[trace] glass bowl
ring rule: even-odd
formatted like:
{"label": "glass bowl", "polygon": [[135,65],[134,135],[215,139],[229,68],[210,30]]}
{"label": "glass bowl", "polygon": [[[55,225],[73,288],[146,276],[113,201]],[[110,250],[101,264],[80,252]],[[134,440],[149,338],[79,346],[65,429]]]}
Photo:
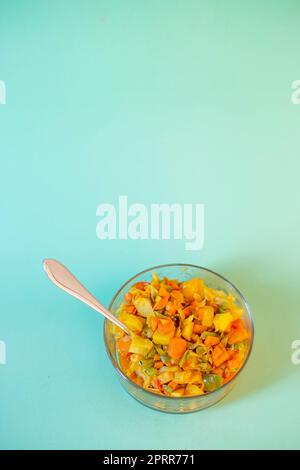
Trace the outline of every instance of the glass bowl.
{"label": "glass bowl", "polygon": [[170,264],[157,266],[143,271],[128,280],[117,292],[110,303],[109,310],[115,314],[123,301],[124,295],[135,282],[142,281],[150,281],[154,272],[161,278],[166,276],[171,279],[177,279],[180,281],[184,281],[194,277],[200,277],[208,287],[221,290],[234,296],[236,304],[244,309],[243,320],[245,325],[250,334],[248,351],[244,361],[238,373],[226,384],[214,391],[199,396],[173,397],[159,395],[153,392],[143,389],[124,374],[120,367],[116,347],[116,343],[112,328],[112,323],[107,320],[104,323],[104,336],[105,344],[108,356],[114,367],[120,381],[125,390],[137,400],[147,406],[160,411],[172,413],[184,413],[197,411],[213,405],[218,402],[230,392],[236,383],[241,371],[244,369],[251,352],[254,334],[254,329],[249,306],[241,293],[235,286],[222,276],[208,269],[199,266],[186,264]]}

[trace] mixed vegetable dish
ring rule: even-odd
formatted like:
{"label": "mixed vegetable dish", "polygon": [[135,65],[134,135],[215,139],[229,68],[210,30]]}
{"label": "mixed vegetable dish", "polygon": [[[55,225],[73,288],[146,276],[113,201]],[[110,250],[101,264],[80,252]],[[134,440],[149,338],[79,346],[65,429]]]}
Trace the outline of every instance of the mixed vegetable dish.
{"label": "mixed vegetable dish", "polygon": [[124,300],[118,312],[119,319],[131,330],[132,335],[128,335],[118,328],[114,326],[119,363],[125,375],[142,387],[155,393],[175,397],[201,395],[215,390],[232,379],[241,367],[248,352],[250,334],[247,330],[242,319],[243,309],[236,304],[233,296],[222,291],[208,287],[201,279],[195,278],[182,282],[167,278],[160,279],[155,273],[150,282],[136,282],[124,296]]}

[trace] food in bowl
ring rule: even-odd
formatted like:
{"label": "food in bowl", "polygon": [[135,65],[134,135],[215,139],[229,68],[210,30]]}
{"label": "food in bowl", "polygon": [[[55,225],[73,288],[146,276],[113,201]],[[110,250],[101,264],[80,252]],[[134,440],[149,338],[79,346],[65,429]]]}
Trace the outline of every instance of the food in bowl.
{"label": "food in bowl", "polygon": [[131,337],[114,325],[114,333],[116,340],[119,365],[124,374],[139,386],[148,391],[169,397],[191,397],[210,393],[229,382],[241,368],[248,354],[251,335],[243,320],[243,308],[236,304],[233,295],[206,285],[203,280],[197,277],[182,281],[165,277],[160,278],[155,272],[149,282],[143,281],[135,282],[125,294],[117,313],[120,319],[132,332]]}

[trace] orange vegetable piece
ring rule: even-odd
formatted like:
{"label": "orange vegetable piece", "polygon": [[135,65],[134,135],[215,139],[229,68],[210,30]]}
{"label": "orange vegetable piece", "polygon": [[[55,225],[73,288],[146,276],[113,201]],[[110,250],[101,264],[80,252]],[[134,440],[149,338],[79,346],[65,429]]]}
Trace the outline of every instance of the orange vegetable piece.
{"label": "orange vegetable piece", "polygon": [[203,329],[202,325],[198,324],[194,324],[193,328],[193,332],[194,334],[198,334],[202,333]]}
{"label": "orange vegetable piece", "polygon": [[131,342],[131,339],[129,335],[124,335],[126,336],[122,336],[117,342],[117,346],[118,350],[121,355],[126,355],[129,351],[130,346]]}
{"label": "orange vegetable piece", "polygon": [[178,384],[176,382],[172,381],[168,383],[168,386],[173,390],[175,390],[178,386]]}
{"label": "orange vegetable piece", "polygon": [[150,325],[152,330],[155,331],[157,329],[158,325],[158,317],[151,317],[150,320]]}
{"label": "orange vegetable piece", "polygon": [[220,341],[218,337],[212,336],[207,336],[205,339],[204,344],[207,346],[214,346],[220,343]]}
{"label": "orange vegetable piece", "polygon": [[234,328],[239,328],[244,327],[243,322],[241,319],[238,319],[234,321],[231,324],[231,326]]}
{"label": "orange vegetable piece", "polygon": [[213,361],[215,366],[218,367],[229,359],[229,355],[225,347],[220,343],[213,349],[212,356]]}
{"label": "orange vegetable piece", "polygon": [[166,307],[166,306],[168,302],[169,296],[170,295],[163,297],[157,302],[155,304],[153,308],[155,310],[160,310]]}
{"label": "orange vegetable piece", "polygon": [[229,369],[238,369],[240,365],[240,358],[238,357],[233,359],[228,360],[227,364]]}
{"label": "orange vegetable piece", "polygon": [[187,307],[183,310],[183,311],[185,315],[185,317],[188,317],[192,312],[192,308],[193,307],[189,306]]}
{"label": "orange vegetable piece", "polygon": [[125,299],[126,303],[131,304],[132,302],[133,295],[129,292],[127,292],[124,296],[124,301]]}
{"label": "orange vegetable piece", "polygon": [[235,375],[235,373],[234,373],[227,375],[223,380],[223,384],[225,384],[229,382]]}
{"label": "orange vegetable piece", "polygon": [[176,290],[172,292],[171,291],[171,296],[180,304],[184,302],[184,298],[182,293],[180,291],[176,291]]}
{"label": "orange vegetable piece", "polygon": [[170,293],[162,286],[160,286],[160,288],[158,292],[158,295],[162,297],[170,296]]}
{"label": "orange vegetable piece", "polygon": [[175,327],[174,322],[170,319],[164,319],[158,318],[158,324],[157,329],[160,333],[167,334],[168,334],[175,331]]}
{"label": "orange vegetable piece", "polygon": [[246,329],[244,327],[240,327],[235,329],[234,329],[230,335],[228,340],[228,344],[232,345],[243,341],[248,338],[248,334]]}
{"label": "orange vegetable piece", "polygon": [[158,361],[154,363],[154,367],[155,369],[159,369],[164,366],[164,363],[162,361]]}
{"label": "orange vegetable piece", "polygon": [[140,281],[142,282],[138,282],[133,285],[132,288],[135,288],[140,290],[144,290],[145,288],[149,283],[148,282],[144,282]]}
{"label": "orange vegetable piece", "polygon": [[137,311],[134,305],[126,305],[123,307],[126,312],[128,313],[135,314]]}
{"label": "orange vegetable piece", "polygon": [[181,338],[176,337],[172,338],[169,344],[168,349],[169,356],[176,360],[180,359],[186,350],[187,348],[187,341],[186,341],[182,338]]}
{"label": "orange vegetable piece", "polygon": [[170,301],[169,300],[166,306],[166,312],[167,310],[168,314],[173,315],[176,313],[177,309],[175,305],[175,304]]}
{"label": "orange vegetable piece", "polygon": [[171,280],[169,280],[168,278],[167,283],[171,288],[175,290],[179,290],[179,286],[177,281]]}

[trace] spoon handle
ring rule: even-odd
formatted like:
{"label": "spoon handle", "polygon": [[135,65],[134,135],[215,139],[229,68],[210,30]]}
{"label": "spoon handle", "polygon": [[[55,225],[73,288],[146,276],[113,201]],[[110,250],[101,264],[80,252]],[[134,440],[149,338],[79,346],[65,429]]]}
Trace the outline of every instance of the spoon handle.
{"label": "spoon handle", "polygon": [[112,322],[128,334],[131,335],[130,330],[115,316],[98,301],[93,296],[63,264],[53,259],[45,259],[43,262],[43,266],[46,273],[51,281],[60,288],[81,301],[85,303]]}

